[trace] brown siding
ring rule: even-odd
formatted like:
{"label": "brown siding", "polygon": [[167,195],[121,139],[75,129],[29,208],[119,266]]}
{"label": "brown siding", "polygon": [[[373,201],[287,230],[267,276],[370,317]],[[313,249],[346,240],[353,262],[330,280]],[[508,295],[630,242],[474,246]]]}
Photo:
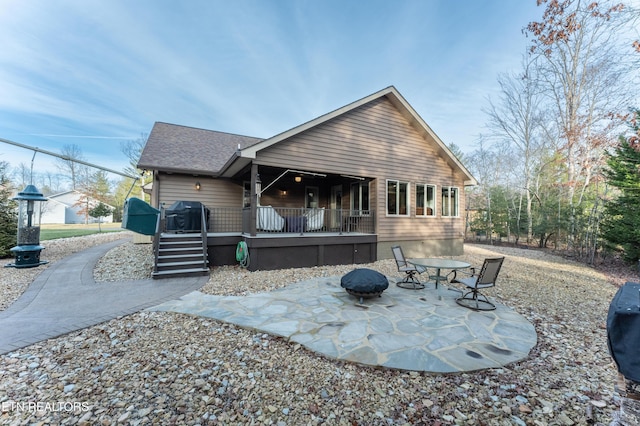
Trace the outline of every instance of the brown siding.
{"label": "brown siding", "polygon": [[[372,208],[376,209],[378,241],[452,240],[461,238],[464,227],[462,217],[452,218],[440,218],[440,193],[442,185],[459,187],[459,212],[464,212],[464,178],[461,174],[455,175],[452,168],[437,154],[435,141],[424,139],[407,121],[386,98],[380,98],[263,150],[259,152],[256,160],[256,164],[329,173],[357,175],[374,178],[371,187]],[[386,215],[386,179],[410,182],[411,217],[390,217]],[[436,184],[437,217],[425,218],[415,216],[415,183]]]}
{"label": "brown siding", "polygon": [[[242,207],[242,187],[229,181],[220,179],[214,179],[203,176],[189,176],[173,174],[159,174],[159,182],[155,182],[160,186],[160,203],[164,203],[164,207],[168,207],[176,201],[198,201],[209,207]],[[196,182],[200,182],[201,186],[201,190],[196,190],[195,185]]]}

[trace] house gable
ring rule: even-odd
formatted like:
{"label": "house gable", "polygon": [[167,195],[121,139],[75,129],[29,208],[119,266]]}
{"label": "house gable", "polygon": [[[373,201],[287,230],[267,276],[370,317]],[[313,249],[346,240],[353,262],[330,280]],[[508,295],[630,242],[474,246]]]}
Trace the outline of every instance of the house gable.
{"label": "house gable", "polygon": [[[322,128],[332,122],[334,126],[345,118],[352,116],[354,112],[365,109],[372,105],[379,105],[381,101],[387,101],[396,112],[387,109],[386,114],[404,117],[403,124],[411,126],[419,137],[427,141],[436,156],[442,158],[453,170],[464,175],[465,185],[476,185],[477,181],[398,92],[395,87],[391,86],[378,92],[280,134],[252,145],[240,151],[238,157],[227,163],[223,171],[227,177],[238,171],[252,160],[259,165],[264,159],[261,152],[286,141],[299,141],[301,135],[309,133],[317,128]],[[383,111],[382,115],[373,114],[369,116],[354,129],[345,128],[333,133],[343,142],[337,146],[322,145],[322,139],[315,148],[315,155],[297,148],[289,153],[289,158],[294,157],[295,167],[301,167],[299,162],[316,157],[324,158],[328,156],[345,159],[339,155],[347,148],[344,144],[354,139],[349,132],[359,129],[362,133],[383,132],[389,117],[385,117]],[[373,155],[383,155],[387,156],[396,152],[401,152],[403,148],[395,148],[396,144],[392,143],[388,146],[381,147],[371,144],[368,159]],[[412,152],[411,156],[420,155],[420,152]],[[383,138],[382,142],[389,142],[389,138]],[[287,167],[283,163],[279,163],[280,167]],[[396,143],[401,143],[402,139],[398,138]],[[403,136],[396,133],[397,137]],[[349,161],[352,166],[354,161]],[[286,158],[281,159],[286,162]]]}
{"label": "house gable", "polygon": [[[48,196],[48,200],[63,204],[68,207],[72,207],[81,200],[81,198],[85,197],[85,194],[75,190],[68,191],[59,193]],[[93,204],[97,204],[97,200],[89,196],[89,202]],[[106,203],[102,203],[108,207],[113,209],[114,207]]]}
{"label": "house gable", "polygon": [[[444,175],[448,182],[455,171],[441,154],[433,141],[427,140],[412,127],[388,99],[381,97],[306,130],[278,143],[258,151],[254,162],[259,165],[287,168],[296,168],[334,174],[346,174],[365,177],[380,178],[390,177],[417,178],[425,176]],[[458,172],[459,178],[463,178],[462,173]]]}
{"label": "house gable", "polygon": [[71,191],[67,191],[51,195],[47,197],[48,199],[65,205],[66,206],[71,206],[77,202],[81,194],[78,191],[72,190]]}
{"label": "house gable", "polygon": [[[441,240],[452,238],[463,232],[464,222],[456,218],[443,217],[421,218],[416,215],[416,184],[432,185],[442,192],[442,188],[457,187],[460,191],[470,180],[466,171],[453,165],[448,156],[444,156],[440,146],[431,134],[419,130],[391,100],[384,96],[376,98],[325,121],[295,134],[275,144],[263,147],[252,161],[260,166],[265,166],[306,170],[335,175],[359,176],[371,181],[370,194],[371,209],[376,211],[378,240],[382,242],[412,239]],[[398,181],[409,183],[409,212],[407,216],[387,215],[387,181]],[[349,189],[345,187],[344,202],[349,203],[350,198]],[[459,210],[464,212],[464,199],[459,199]],[[351,208],[348,203],[342,208]]]}
{"label": "house gable", "polygon": [[[48,200],[43,204],[42,223],[62,224],[85,223],[84,215],[78,214],[81,209],[77,204],[84,195],[78,191],[72,190],[48,196]],[[101,222],[112,222],[113,216],[112,214],[100,219]],[[90,198],[89,201],[92,206],[98,204],[97,200]],[[113,206],[103,203],[108,207],[113,210]],[[98,219],[91,218],[89,222],[94,222]]]}

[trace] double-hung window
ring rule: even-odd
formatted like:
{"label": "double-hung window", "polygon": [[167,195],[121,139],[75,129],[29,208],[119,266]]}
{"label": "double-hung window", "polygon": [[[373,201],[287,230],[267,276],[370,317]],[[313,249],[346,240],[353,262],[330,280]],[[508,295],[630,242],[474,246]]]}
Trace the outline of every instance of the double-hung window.
{"label": "double-hung window", "polygon": [[369,182],[359,182],[351,185],[351,209],[355,215],[368,215],[370,207],[369,194]]}
{"label": "double-hung window", "polygon": [[393,180],[387,180],[387,215],[404,216],[409,216],[409,183]]}
{"label": "double-hung window", "polygon": [[436,212],[436,189],[435,185],[421,184],[416,184],[416,216],[435,216]]}
{"label": "double-hung window", "polygon": [[442,216],[458,216],[459,214],[458,208],[459,204],[459,191],[457,187],[442,187]]}

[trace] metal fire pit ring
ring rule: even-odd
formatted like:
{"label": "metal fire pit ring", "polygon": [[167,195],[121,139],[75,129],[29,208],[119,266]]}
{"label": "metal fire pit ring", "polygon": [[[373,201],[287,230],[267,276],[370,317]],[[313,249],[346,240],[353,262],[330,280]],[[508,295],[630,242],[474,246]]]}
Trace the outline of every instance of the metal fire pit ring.
{"label": "metal fire pit ring", "polygon": [[361,304],[363,298],[368,298],[381,297],[382,294],[384,290],[377,291],[371,292],[361,292],[353,290],[346,288],[345,290],[348,294],[352,295],[361,299],[360,302]]}
{"label": "metal fire pit ring", "polygon": [[380,297],[384,291],[389,287],[389,282],[385,275],[373,270],[364,268],[355,269],[342,277],[341,281],[341,285],[348,294],[359,298],[360,305],[363,305],[363,298],[369,298]]}

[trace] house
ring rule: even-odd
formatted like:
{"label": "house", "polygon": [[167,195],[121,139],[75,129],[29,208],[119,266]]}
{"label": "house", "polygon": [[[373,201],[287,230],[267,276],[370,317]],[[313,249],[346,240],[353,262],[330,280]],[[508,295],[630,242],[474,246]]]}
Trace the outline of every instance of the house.
{"label": "house", "polygon": [[[41,224],[83,224],[87,222],[84,214],[80,213],[82,209],[76,204],[81,200],[85,200],[88,198],[79,191],[73,190],[47,196],[48,200],[42,204]],[[109,223],[113,222],[113,215],[100,218],[101,219],[89,217],[89,223],[96,223],[100,220],[101,223]],[[89,197],[88,201],[91,208],[98,204],[98,200]],[[107,206],[113,210],[113,206]]]}
{"label": "house", "polygon": [[364,263],[391,257],[391,245],[401,244],[407,257],[421,257],[462,254],[464,227],[464,186],[477,184],[476,180],[393,86],[391,86],[270,138],[263,139],[163,123],[155,123],[139,160],[138,168],[154,172],[150,203],[157,208],[168,207],[178,200],[199,201],[209,210],[207,242],[210,262],[215,265],[236,263],[235,248],[239,241],[246,242],[250,255],[250,270],[333,264]]}

